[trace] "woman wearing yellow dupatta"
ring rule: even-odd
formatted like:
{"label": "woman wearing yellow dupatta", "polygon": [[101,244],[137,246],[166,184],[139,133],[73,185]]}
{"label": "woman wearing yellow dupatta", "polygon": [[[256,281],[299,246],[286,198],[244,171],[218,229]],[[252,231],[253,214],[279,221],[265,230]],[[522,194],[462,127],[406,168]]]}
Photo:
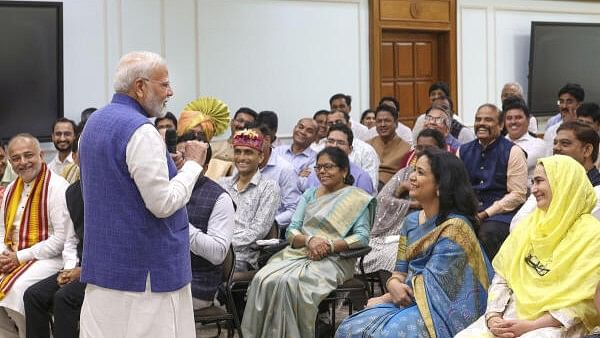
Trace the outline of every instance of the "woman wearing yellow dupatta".
{"label": "woman wearing yellow dupatta", "polygon": [[369,231],[374,215],[375,200],[361,189],[352,186],[352,177],[349,173],[349,162],[346,154],[338,148],[330,147],[323,150],[318,154],[315,169],[321,185],[306,191],[300,201],[287,231],[287,236],[290,246],[273,256],[265,267],[258,271],[249,288],[248,299],[243,318],[242,329],[244,337],[314,337],[315,322],[319,303],[340,284],[352,277],[356,259],[343,259],[337,253],[350,249],[362,247],[368,244]]}
{"label": "woman wearing yellow dupatta", "polygon": [[600,319],[595,311],[593,301],[596,284],[600,278],[600,223],[590,213],[596,203],[596,196],[583,167],[569,156],[557,155],[540,159],[534,173],[532,192],[537,202],[536,210],[520,222],[519,226],[507,238],[493,262],[496,274],[490,287],[486,314],[456,337],[469,337],[581,337],[600,323]]}

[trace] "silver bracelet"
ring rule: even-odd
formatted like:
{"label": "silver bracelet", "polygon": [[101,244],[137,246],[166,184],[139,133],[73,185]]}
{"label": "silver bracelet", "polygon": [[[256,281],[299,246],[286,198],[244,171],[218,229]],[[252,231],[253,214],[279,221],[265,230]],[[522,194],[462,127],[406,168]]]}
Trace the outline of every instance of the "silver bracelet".
{"label": "silver bracelet", "polygon": [[332,254],[335,253],[335,245],[333,240],[330,240],[328,241],[330,246],[331,252]]}

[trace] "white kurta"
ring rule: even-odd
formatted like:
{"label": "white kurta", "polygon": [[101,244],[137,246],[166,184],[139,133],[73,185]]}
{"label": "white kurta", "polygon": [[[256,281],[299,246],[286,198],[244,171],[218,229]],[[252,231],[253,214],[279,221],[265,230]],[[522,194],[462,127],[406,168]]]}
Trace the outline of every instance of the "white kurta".
{"label": "white kurta", "polygon": [[[139,337],[152,338],[175,337],[180,338],[195,337],[195,329],[190,284],[171,292],[151,292],[151,276],[148,274],[145,292],[131,292],[104,288],[88,283],[81,312],[80,325],[81,337]],[[202,166],[192,161],[187,161],[175,177],[169,180],[165,143],[158,131],[150,124],[144,124],[135,131],[128,142],[126,150],[126,162],[130,173],[148,210],[156,217],[163,218],[170,216],[178,210],[185,207],[190,198],[194,186],[202,170]]]}
{"label": "white kurta", "polygon": [[[26,262],[33,259],[37,259],[15,282],[4,298],[0,302],[0,307],[6,307],[24,315],[23,295],[26,289],[33,284],[55,273],[63,267],[63,261],[61,257],[67,232],[71,233],[73,226],[66,204],[65,192],[69,184],[65,179],[56,174],[52,173],[48,187],[48,224],[49,238],[34,245],[29,248],[17,251],[17,256],[20,262]],[[12,234],[13,243],[18,243],[18,240],[21,218],[33,184],[25,184],[18,207]],[[0,238],[4,239],[6,228],[4,221],[4,209],[0,213]],[[74,266],[76,262],[76,252],[74,258],[71,253],[70,260],[67,264]],[[4,251],[6,247],[3,240],[0,244],[0,252]],[[11,189],[13,182],[7,189]],[[4,199],[9,195],[6,193]]]}

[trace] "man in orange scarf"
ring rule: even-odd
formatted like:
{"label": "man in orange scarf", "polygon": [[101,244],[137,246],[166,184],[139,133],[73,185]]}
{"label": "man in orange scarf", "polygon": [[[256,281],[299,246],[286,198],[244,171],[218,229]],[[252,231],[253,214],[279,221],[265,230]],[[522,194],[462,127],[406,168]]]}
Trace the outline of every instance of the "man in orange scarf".
{"label": "man in orange scarf", "polygon": [[[66,205],[65,192],[68,185],[67,181],[47,168],[37,139],[28,134],[19,134],[10,141],[8,147],[9,161],[19,177],[7,187],[1,206],[0,217],[0,285],[0,337],[11,338],[25,338],[25,317],[23,294],[29,286],[57,272],[62,268],[66,270],[74,268],[77,262],[76,249],[77,242],[72,241],[74,230]],[[64,243],[68,233],[71,240]],[[65,259],[64,266],[61,251]]]}

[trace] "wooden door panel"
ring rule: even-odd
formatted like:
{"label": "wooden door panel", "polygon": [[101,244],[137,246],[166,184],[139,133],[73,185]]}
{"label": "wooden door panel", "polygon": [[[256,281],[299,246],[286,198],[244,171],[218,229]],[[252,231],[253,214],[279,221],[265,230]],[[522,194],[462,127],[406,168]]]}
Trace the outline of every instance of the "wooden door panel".
{"label": "wooden door panel", "polygon": [[[407,122],[412,125],[417,116],[429,107],[428,89],[432,82],[438,81],[438,33],[407,32],[397,31],[384,31],[380,57],[381,69],[380,96],[394,96],[400,101],[400,121]],[[393,46],[393,57],[390,61],[390,46]]]}
{"label": "wooden door panel", "polygon": [[382,82],[380,87],[381,89],[381,95],[382,97],[387,96],[395,96],[395,89],[394,82],[392,81],[388,82]]}
{"label": "wooden door panel", "polygon": [[416,102],[416,112],[421,113],[428,109],[430,105],[429,95],[428,94],[429,88],[433,82],[431,81],[419,81],[415,82],[416,94],[417,101]]}
{"label": "wooden door panel", "polygon": [[433,43],[427,41],[425,42],[417,42],[414,44],[415,48],[415,78],[431,78],[434,74],[434,56],[435,58]]}
{"label": "wooden door panel", "polygon": [[414,69],[413,60],[414,48],[412,42],[399,42],[395,44],[395,57],[394,62],[396,66],[397,71],[396,76],[398,78],[410,78],[414,77]]}
{"label": "wooden door panel", "polygon": [[395,74],[394,69],[394,62],[395,64],[394,55],[394,46],[393,42],[384,42],[381,46],[381,76],[382,80],[393,79]]}
{"label": "wooden door panel", "polygon": [[403,117],[409,117],[413,115],[414,99],[415,94],[414,91],[414,85],[412,81],[408,82],[396,82],[395,91],[396,96],[400,104],[399,115]]}

